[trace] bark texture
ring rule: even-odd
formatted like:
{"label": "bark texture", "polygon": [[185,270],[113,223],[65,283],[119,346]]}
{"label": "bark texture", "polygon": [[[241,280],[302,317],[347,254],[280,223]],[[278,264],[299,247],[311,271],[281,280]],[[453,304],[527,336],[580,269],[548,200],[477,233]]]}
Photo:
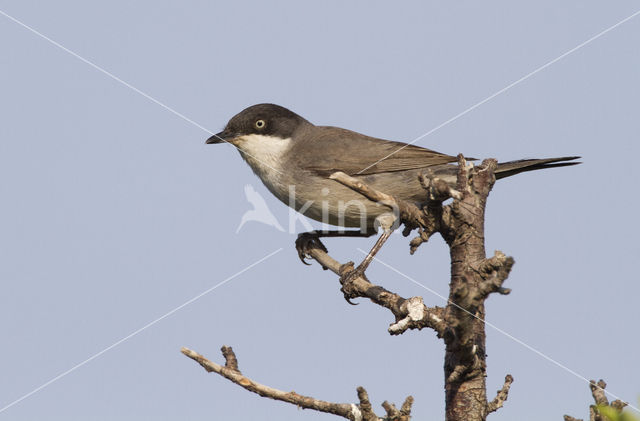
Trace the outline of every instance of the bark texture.
{"label": "bark texture", "polygon": [[484,321],[485,316],[483,284],[486,280],[487,271],[483,268],[489,264],[485,258],[484,237],[484,213],[487,197],[495,181],[493,171],[496,167],[496,161],[488,161],[471,175],[466,166],[460,165],[457,189],[463,196],[452,203],[450,210],[449,225],[443,235],[450,248],[451,266],[451,277],[449,301],[446,320],[451,332],[444,337],[446,348],[444,369],[445,373],[446,413],[446,420],[459,420],[478,421],[486,419],[488,408],[485,379],[486,375],[486,339]]}

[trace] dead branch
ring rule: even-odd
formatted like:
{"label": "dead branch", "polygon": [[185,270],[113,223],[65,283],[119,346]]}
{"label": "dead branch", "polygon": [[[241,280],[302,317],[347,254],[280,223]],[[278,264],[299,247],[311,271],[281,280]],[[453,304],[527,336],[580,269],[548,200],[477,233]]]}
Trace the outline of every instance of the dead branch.
{"label": "dead branch", "polygon": [[397,207],[397,201],[393,196],[376,190],[370,187],[357,178],[352,177],[341,171],[337,171],[330,175],[329,178],[335,180],[348,187],[367,197],[369,200],[380,203],[391,208]]}
{"label": "dead branch", "polygon": [[[330,413],[354,421],[378,421],[382,419],[374,413],[368,394],[363,387],[357,387],[357,393],[360,404],[346,403],[334,403],[320,400],[307,396],[301,395],[293,391],[286,392],[258,383],[243,375],[238,369],[238,362],[236,356],[231,347],[223,346],[221,350],[226,362],[224,366],[214,363],[195,351],[182,347],[181,352],[188,357],[199,363],[207,372],[215,372],[247,390],[264,397],[293,404],[304,409],[311,409],[321,412]],[[409,421],[413,397],[408,396],[399,412],[392,403],[383,402],[383,406],[387,413],[386,421]]]}
{"label": "dead branch", "polygon": [[[606,384],[604,380],[600,379],[597,383],[595,380],[590,380],[590,390],[595,403],[595,405],[590,405],[589,410],[589,421],[609,421],[609,418],[601,414],[601,408],[609,408],[616,413],[620,414],[628,404],[620,400],[616,400],[610,403],[609,402],[605,392]],[[582,421],[582,419],[575,418],[568,415],[564,415],[564,421]]]}
{"label": "dead branch", "polygon": [[385,410],[387,414],[385,420],[394,421],[408,421],[410,418],[411,407],[414,400],[412,396],[407,397],[400,410],[397,409],[395,405],[386,401],[383,402],[382,405]]}
{"label": "dead branch", "polygon": [[[428,327],[436,331],[439,337],[444,334],[446,327],[444,323],[444,307],[428,307],[424,305],[422,297],[414,297],[406,299],[380,286],[372,284],[364,274],[348,280],[342,286],[343,292],[351,298],[368,298],[373,302],[390,310],[395,317],[395,322],[389,326],[388,331],[393,335],[398,335],[410,329],[420,329]],[[341,264],[330,256],[323,248],[313,246],[308,249],[309,256],[317,261],[322,267],[330,270],[339,276],[354,263]]]}
{"label": "dead branch", "polygon": [[412,240],[410,251],[412,255],[420,244],[427,241],[430,236],[437,232],[446,230],[448,218],[443,218],[442,203],[450,198],[461,199],[463,194],[454,189],[442,179],[435,176],[431,170],[427,169],[420,177],[421,186],[428,192],[428,199],[422,209],[413,203],[402,200],[391,195],[374,189],[355,177],[350,176],[340,171],[333,173],[329,178],[333,179],[361,194],[371,200],[386,206],[398,213],[401,223],[405,225],[402,235],[406,236],[415,229],[419,229],[420,235]]}
{"label": "dead branch", "polygon": [[[340,172],[332,174],[331,178],[361,194],[398,212],[406,235],[417,228],[419,235],[410,242],[411,254],[435,233],[440,233],[449,246],[451,258],[451,278],[449,299],[446,309],[425,307],[421,297],[406,299],[370,282],[365,275],[343,281],[342,290],[346,297],[364,297],[391,310],[397,321],[389,327],[389,332],[396,335],[412,328],[431,327],[446,343],[445,376],[447,420],[485,420],[488,413],[496,410],[504,404],[513,378],[507,375],[504,386],[493,401],[486,402],[486,364],[484,319],[485,315],[484,302],[491,293],[507,294],[511,291],[503,286],[515,261],[498,250],[491,259],[486,257],[484,245],[484,215],[487,198],[495,182],[496,161],[492,159],[485,160],[478,166],[468,165],[463,156],[459,154],[457,176],[455,188],[429,171],[420,176],[421,185],[427,190],[427,199],[422,208],[371,188],[359,179]],[[324,247],[311,247],[308,254],[326,268],[341,276],[353,268],[353,263],[342,265],[329,256]],[[451,197],[454,201],[446,206],[442,203]],[[390,406],[387,412],[396,413]]]}
{"label": "dead branch", "polygon": [[[463,156],[459,154],[456,185],[452,186],[429,171],[421,175],[420,182],[427,192],[427,200],[421,207],[398,199],[386,193],[377,191],[358,179],[339,172],[332,174],[331,178],[372,200],[391,208],[405,226],[404,236],[417,228],[419,235],[410,242],[411,254],[435,233],[439,233],[450,247],[451,265],[450,293],[446,307],[427,307],[421,297],[404,298],[370,282],[363,272],[355,271],[352,262],[342,264],[329,256],[325,247],[318,241],[309,240],[305,246],[304,253],[339,276],[342,291],[346,298],[366,298],[391,311],[396,320],[387,329],[394,336],[410,329],[432,328],[446,344],[445,369],[446,421],[485,421],[487,415],[503,406],[513,380],[511,375],[506,376],[504,385],[491,402],[487,402],[486,391],[485,313],[484,302],[491,293],[507,294],[511,291],[503,286],[514,263],[514,259],[497,250],[493,257],[487,258],[484,246],[484,216],[486,201],[495,181],[496,160],[484,160],[480,166],[468,165]],[[353,404],[328,402],[290,392],[281,391],[255,382],[240,373],[236,357],[231,348],[223,347],[226,364],[221,366],[186,348],[182,352],[202,365],[207,371],[217,373],[248,390],[262,396],[294,404],[300,407],[335,414],[351,420],[376,421],[380,419],[373,411],[367,392],[361,386],[357,389],[359,404]],[[385,420],[409,421],[413,398],[409,396],[400,409],[385,401],[383,407],[386,413]],[[444,201],[452,198],[453,202],[444,206]]]}
{"label": "dead branch", "polygon": [[510,387],[513,381],[513,377],[508,373],[505,378],[505,381],[502,388],[497,391],[497,395],[492,401],[488,403],[487,408],[487,414],[494,412],[501,408],[506,400],[507,400]]}

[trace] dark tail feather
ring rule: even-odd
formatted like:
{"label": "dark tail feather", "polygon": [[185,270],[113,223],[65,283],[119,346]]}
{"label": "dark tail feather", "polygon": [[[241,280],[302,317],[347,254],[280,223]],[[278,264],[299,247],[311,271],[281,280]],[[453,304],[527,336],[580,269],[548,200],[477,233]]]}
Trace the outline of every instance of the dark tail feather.
{"label": "dark tail feather", "polygon": [[526,159],[501,163],[499,163],[495,174],[497,179],[508,177],[523,172],[544,169],[557,167],[570,166],[580,164],[580,162],[565,162],[581,158],[577,156],[573,156],[571,157],[566,157],[542,159]]}

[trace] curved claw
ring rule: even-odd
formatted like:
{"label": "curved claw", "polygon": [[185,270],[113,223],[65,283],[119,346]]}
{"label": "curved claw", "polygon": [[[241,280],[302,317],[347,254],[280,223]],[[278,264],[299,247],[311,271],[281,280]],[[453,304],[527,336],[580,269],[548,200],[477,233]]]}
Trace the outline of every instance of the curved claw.
{"label": "curved claw", "polygon": [[295,245],[298,252],[298,256],[302,263],[306,265],[310,265],[311,264],[306,262],[306,258],[310,258],[308,251],[313,248],[318,248],[325,252],[328,251],[324,245],[320,240],[318,235],[313,234],[309,233],[303,233],[298,235],[298,237],[295,242]]}
{"label": "curved claw", "polygon": [[298,256],[301,262],[306,265],[312,265],[309,263],[307,263],[305,259],[307,258],[306,254],[301,250],[299,248],[298,252]]}
{"label": "curved claw", "polygon": [[355,303],[350,300],[352,299],[348,297],[346,296],[344,297],[347,302],[351,305],[355,306],[359,304],[360,303]]}
{"label": "curved claw", "polygon": [[341,266],[342,275],[340,277],[340,282],[343,286],[340,290],[343,294],[346,301],[351,305],[357,305],[360,303],[355,303],[351,301],[354,298],[358,298],[353,296],[345,291],[345,285],[349,284],[351,280],[360,276],[364,276],[364,271],[358,268],[349,270],[349,268],[353,268],[353,262],[349,262]]}
{"label": "curved claw", "polygon": [[357,305],[360,303],[355,303],[350,300],[354,297],[350,297],[344,290],[344,288],[341,288],[340,290],[343,294],[345,301],[351,305]]}

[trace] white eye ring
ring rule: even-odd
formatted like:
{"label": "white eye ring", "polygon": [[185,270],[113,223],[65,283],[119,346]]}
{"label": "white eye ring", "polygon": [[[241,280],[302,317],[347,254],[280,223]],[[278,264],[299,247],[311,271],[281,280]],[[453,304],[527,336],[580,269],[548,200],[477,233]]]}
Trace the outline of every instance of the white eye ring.
{"label": "white eye ring", "polygon": [[264,120],[260,119],[255,122],[255,127],[258,129],[262,129],[266,126],[266,122]]}

